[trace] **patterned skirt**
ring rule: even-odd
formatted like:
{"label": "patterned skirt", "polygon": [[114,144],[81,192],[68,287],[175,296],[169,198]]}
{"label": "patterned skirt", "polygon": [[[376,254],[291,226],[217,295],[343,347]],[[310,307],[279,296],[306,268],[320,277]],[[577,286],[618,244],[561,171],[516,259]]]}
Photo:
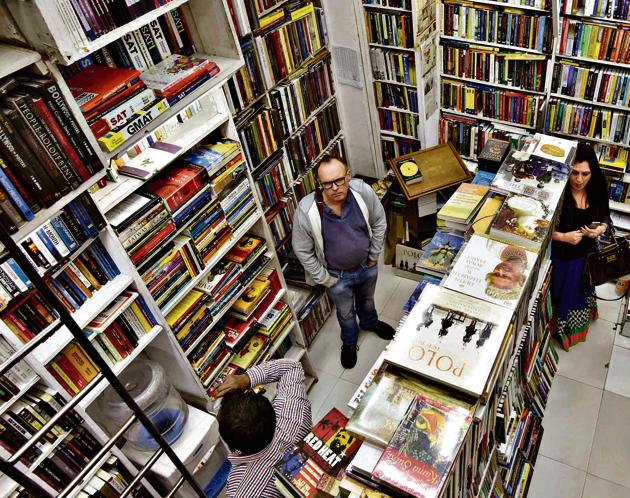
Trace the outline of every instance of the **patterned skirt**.
{"label": "patterned skirt", "polygon": [[554,332],[561,343],[564,350],[568,351],[571,346],[579,342],[585,341],[591,321],[598,318],[597,303],[594,287],[590,286],[583,277],[585,257],[569,260],[554,259],[551,289],[555,312],[555,317],[551,325]]}

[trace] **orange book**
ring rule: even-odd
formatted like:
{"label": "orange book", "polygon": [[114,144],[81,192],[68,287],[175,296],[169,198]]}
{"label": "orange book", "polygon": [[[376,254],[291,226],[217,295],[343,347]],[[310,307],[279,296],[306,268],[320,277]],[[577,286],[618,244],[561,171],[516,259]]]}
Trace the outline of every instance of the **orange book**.
{"label": "orange book", "polygon": [[104,102],[111,97],[124,90],[132,84],[141,75],[140,71],[134,69],[118,68],[113,68],[106,66],[94,65],[90,65],[68,80],[67,83],[72,93],[80,107],[82,112],[88,112]]}
{"label": "orange book", "polygon": [[76,370],[81,377],[88,383],[98,374],[98,369],[92,362],[82,348],[77,343],[72,343],[64,349],[63,353],[70,363]]}

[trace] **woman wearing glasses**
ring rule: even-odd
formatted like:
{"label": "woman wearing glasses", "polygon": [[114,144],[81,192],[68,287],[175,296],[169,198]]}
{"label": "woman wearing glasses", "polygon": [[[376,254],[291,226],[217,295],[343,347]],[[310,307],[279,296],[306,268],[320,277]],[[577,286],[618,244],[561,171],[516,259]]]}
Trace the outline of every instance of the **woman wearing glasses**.
{"label": "woman wearing glasses", "polygon": [[341,160],[325,155],[315,172],[320,188],[301,200],[294,218],[292,241],[294,252],[305,269],[307,283],[324,285],[336,307],[342,341],[341,362],[344,368],[353,368],[357,360],[357,347],[359,328],[377,333],[382,339],[392,339],[395,330],[385,322],[379,321],[374,302],[374,295],[378,270],[377,262],[383,246],[386,229],[386,219],[384,209],[371,187],[358,179],[353,179],[348,167]]}

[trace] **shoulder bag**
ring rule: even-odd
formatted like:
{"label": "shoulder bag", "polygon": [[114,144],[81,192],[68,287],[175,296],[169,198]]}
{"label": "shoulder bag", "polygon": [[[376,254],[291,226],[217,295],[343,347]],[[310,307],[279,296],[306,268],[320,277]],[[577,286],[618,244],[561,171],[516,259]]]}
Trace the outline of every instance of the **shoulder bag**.
{"label": "shoulder bag", "polygon": [[609,229],[612,241],[610,244],[600,249],[599,247],[594,251],[588,254],[586,259],[584,272],[588,282],[593,286],[597,286],[618,278],[630,273],[630,242],[625,238],[618,239],[615,234],[611,224]]}

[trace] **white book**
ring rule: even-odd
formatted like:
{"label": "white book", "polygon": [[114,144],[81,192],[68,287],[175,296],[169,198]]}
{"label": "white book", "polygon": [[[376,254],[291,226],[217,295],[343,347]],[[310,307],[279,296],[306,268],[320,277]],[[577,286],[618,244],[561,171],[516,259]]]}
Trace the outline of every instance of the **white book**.
{"label": "white book", "polygon": [[244,2],[250,0],[234,0],[232,3],[238,26],[241,36],[251,32],[251,28],[250,26],[246,8]]}
{"label": "white book", "polygon": [[274,80],[270,71],[271,66],[269,60],[266,47],[262,37],[255,37],[254,39],[257,52],[266,88],[272,88],[275,84]]}
{"label": "white book", "polygon": [[91,283],[74,263],[75,262],[71,262],[68,266],[68,270],[69,268],[77,277],[84,286],[89,289],[93,287]]}
{"label": "white book", "polygon": [[36,232],[32,232],[30,236],[31,239],[34,244],[51,266],[55,266],[58,262],[57,260],[48,249],[39,236]]}
{"label": "white book", "polygon": [[152,89],[147,88],[128,100],[126,100],[116,107],[102,116],[102,117],[107,123],[110,129],[116,128],[131,118],[134,112],[143,108],[156,98],[155,93]]}
{"label": "white book", "polygon": [[26,284],[17,274],[9,264],[6,261],[0,264],[0,266],[2,269],[8,276],[11,280],[17,287],[20,292],[25,292],[30,288]]}
{"label": "white book", "polygon": [[80,48],[88,44],[88,40],[82,25],[87,25],[87,21],[82,11],[76,12],[72,7],[69,0],[56,0],[58,11],[69,33],[71,34],[77,48]]}
{"label": "white book", "polygon": [[57,251],[62,257],[66,257],[70,254],[70,250],[65,244],[59,237],[56,231],[53,227],[50,221],[45,222],[41,228],[52,243]]}
{"label": "white book", "polygon": [[139,46],[136,39],[132,33],[127,33],[122,37],[122,41],[129,57],[135,69],[139,70],[143,70],[149,68],[142,54]]}
{"label": "white book", "polygon": [[154,62],[153,61],[150,53],[147,47],[142,34],[139,29],[132,32],[137,45],[145,61],[147,68],[154,66]]}
{"label": "white book", "polygon": [[[27,385],[32,380],[35,375],[35,373],[28,365],[25,361],[21,360],[17,364],[4,374],[8,379],[20,389]],[[5,338],[0,336],[0,362],[4,362],[14,354],[16,350]]]}

